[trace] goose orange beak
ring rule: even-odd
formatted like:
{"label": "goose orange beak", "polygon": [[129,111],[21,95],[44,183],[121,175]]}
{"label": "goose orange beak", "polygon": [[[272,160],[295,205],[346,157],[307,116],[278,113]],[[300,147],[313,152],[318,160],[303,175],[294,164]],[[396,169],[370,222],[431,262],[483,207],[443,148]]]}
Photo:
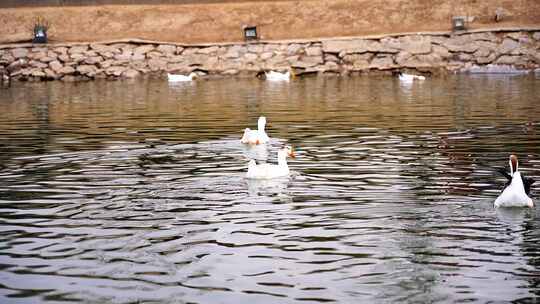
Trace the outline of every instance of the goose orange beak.
{"label": "goose orange beak", "polygon": [[289,155],[289,157],[293,158],[297,157],[296,156],[294,149],[291,147],[290,151],[288,155]]}

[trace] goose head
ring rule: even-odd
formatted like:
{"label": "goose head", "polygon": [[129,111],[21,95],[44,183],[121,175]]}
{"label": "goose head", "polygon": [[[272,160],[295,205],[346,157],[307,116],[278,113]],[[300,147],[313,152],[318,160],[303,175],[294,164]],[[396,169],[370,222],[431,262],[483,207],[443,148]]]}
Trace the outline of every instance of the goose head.
{"label": "goose head", "polygon": [[295,158],[296,156],[296,155],[292,146],[286,146],[284,147],[278,151],[278,158],[285,159],[288,157]]}
{"label": "goose head", "polygon": [[509,158],[509,161],[511,176],[515,175],[513,174],[518,171],[518,159],[516,155],[512,154]]}

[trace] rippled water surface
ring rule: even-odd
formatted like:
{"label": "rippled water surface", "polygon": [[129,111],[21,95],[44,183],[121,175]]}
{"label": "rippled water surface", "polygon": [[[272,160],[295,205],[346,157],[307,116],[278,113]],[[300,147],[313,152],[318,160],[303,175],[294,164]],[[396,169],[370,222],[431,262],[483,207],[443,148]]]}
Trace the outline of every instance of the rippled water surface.
{"label": "rippled water surface", "polygon": [[[219,79],[171,86],[164,80],[74,83],[16,83],[0,92],[0,303],[84,302],[91,303],[361,303],[425,303],[514,301],[533,304],[540,298],[540,226],[538,209],[495,210],[492,204],[505,181],[494,169],[506,165],[509,153],[518,153],[523,174],[540,179],[540,76],[454,76],[405,85],[390,77],[322,78],[299,79],[288,83],[266,83],[258,80]],[[288,178],[253,182],[243,178],[250,158],[275,163],[276,151],[286,143],[297,148],[297,157],[288,162],[293,174]],[[266,115],[272,143],[252,149],[239,143],[243,127],[255,128],[258,115]],[[532,195],[540,192],[536,183]]]}

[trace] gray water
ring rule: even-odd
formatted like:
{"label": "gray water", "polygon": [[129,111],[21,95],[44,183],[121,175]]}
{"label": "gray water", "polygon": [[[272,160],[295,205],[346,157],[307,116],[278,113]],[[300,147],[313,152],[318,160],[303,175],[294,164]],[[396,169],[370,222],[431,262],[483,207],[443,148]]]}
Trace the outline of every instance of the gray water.
{"label": "gray water", "polygon": [[[505,181],[494,169],[506,165],[510,152],[519,155],[522,174],[540,179],[540,76],[462,76],[429,79],[407,86],[390,77],[316,78],[298,79],[289,83],[268,83],[253,79],[219,79],[171,86],[164,80],[73,83],[15,83],[0,93],[0,303],[327,303],[474,303],[503,302],[536,303],[540,297],[540,226],[538,209],[494,210],[493,203]],[[276,151],[285,144],[294,145],[298,156],[290,161],[291,177],[255,183],[244,178],[249,158],[275,163]],[[266,115],[271,144],[251,149],[238,142],[244,127],[255,128],[258,115]],[[540,184],[533,186],[533,198]]]}

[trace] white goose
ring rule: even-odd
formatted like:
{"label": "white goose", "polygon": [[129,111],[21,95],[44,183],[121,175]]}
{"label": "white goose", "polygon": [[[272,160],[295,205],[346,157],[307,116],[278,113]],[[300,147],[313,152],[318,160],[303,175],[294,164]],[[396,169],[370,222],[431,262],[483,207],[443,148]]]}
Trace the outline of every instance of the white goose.
{"label": "white goose", "polygon": [[265,163],[257,165],[255,160],[251,160],[248,164],[248,170],[246,174],[246,178],[251,179],[268,179],[282,177],[289,175],[289,170],[288,165],[286,160],[287,156],[293,157],[294,159],[295,155],[292,146],[286,146],[278,151],[278,165]]}
{"label": "white goose", "polygon": [[510,171],[510,175],[503,169],[502,173],[507,177],[508,181],[499,197],[495,200],[494,205],[496,207],[534,207],[534,204],[532,200],[528,195],[530,191],[531,184],[535,181],[521,176],[521,174],[518,170],[518,158],[514,155],[510,155],[509,159]]}
{"label": "white goose", "polygon": [[243,135],[241,139],[241,143],[248,144],[255,144],[253,145],[261,144],[265,143],[269,141],[269,138],[265,131],[266,119],[264,116],[260,116],[258,120],[258,129],[256,130],[251,130],[250,128],[246,128]]}
{"label": "white goose", "polygon": [[189,82],[194,80],[197,76],[197,74],[193,72],[192,71],[189,75],[175,74],[173,74],[167,73],[169,83],[170,82]]}
{"label": "white goose", "polygon": [[400,72],[399,75],[399,80],[403,82],[411,82],[415,80],[425,80],[425,76],[409,74],[407,74]]}
{"label": "white goose", "polygon": [[265,77],[267,81],[289,81],[292,75],[294,78],[294,73],[293,75],[289,69],[288,71],[284,73],[280,72],[273,71],[265,72]]}

